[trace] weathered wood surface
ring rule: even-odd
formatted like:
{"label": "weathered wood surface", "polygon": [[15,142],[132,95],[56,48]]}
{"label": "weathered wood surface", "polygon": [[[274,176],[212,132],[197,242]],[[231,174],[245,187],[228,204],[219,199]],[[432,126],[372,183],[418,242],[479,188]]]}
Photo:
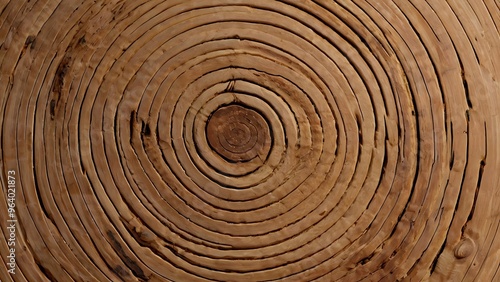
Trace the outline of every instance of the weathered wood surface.
{"label": "weathered wood surface", "polygon": [[[500,35],[499,1],[493,0],[377,0],[299,1],[240,0],[94,1],[20,0],[0,2],[0,107],[2,192],[0,196],[1,254],[1,281],[250,281],[500,281]],[[9,271],[8,171],[15,171],[15,244],[16,266],[13,276]]]}

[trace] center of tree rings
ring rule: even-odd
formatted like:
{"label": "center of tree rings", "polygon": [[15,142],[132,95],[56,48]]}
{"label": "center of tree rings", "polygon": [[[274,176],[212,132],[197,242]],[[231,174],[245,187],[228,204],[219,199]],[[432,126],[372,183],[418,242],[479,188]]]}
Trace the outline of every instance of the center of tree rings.
{"label": "center of tree rings", "polygon": [[208,121],[206,128],[206,134],[210,147],[221,156],[227,160],[233,162],[241,162],[248,161],[257,157],[264,159],[269,149],[271,139],[269,127],[263,116],[254,110],[238,104],[231,104],[231,105],[220,107],[212,114]]}

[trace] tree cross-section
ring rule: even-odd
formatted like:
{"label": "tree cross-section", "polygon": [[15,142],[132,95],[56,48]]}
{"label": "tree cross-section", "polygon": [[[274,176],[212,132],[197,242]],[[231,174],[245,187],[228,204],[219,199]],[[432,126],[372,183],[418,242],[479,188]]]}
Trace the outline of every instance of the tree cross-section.
{"label": "tree cross-section", "polygon": [[0,1],[0,234],[0,281],[187,281],[455,281],[500,282],[500,3],[494,0],[13,0]]}

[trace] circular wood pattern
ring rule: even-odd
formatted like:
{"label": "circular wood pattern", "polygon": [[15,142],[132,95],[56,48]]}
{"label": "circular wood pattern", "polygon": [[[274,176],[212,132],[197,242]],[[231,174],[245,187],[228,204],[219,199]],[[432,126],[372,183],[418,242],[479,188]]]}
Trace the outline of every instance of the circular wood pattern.
{"label": "circular wood pattern", "polygon": [[207,122],[206,129],[206,133],[209,144],[213,150],[231,162],[249,161],[258,157],[264,159],[269,151],[271,140],[268,125],[262,116],[253,110],[236,104],[222,107],[216,110]]}
{"label": "circular wood pattern", "polygon": [[0,221],[4,238],[9,238],[8,171],[15,171],[15,256],[15,274],[9,273],[7,240],[1,244],[1,281],[29,281],[496,281],[500,281],[500,65],[499,4],[494,0],[429,1],[409,0],[222,0],[94,1],[21,0],[0,2],[0,106],[2,189],[0,197]]}

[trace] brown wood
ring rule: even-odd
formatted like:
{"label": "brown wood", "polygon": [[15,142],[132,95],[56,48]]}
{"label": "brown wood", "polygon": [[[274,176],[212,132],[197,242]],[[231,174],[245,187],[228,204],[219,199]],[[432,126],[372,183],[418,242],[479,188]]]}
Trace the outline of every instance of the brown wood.
{"label": "brown wood", "polygon": [[215,152],[230,162],[243,162],[258,158],[262,160],[266,158],[270,148],[271,142],[271,138],[268,125],[264,118],[256,111],[243,105],[234,104],[230,104],[220,108],[215,111],[208,121],[206,127],[206,134],[209,145]]}
{"label": "brown wood", "polygon": [[0,2],[0,171],[1,281],[476,281],[500,281],[500,12],[497,0],[251,0],[133,0],[13,0]]}

